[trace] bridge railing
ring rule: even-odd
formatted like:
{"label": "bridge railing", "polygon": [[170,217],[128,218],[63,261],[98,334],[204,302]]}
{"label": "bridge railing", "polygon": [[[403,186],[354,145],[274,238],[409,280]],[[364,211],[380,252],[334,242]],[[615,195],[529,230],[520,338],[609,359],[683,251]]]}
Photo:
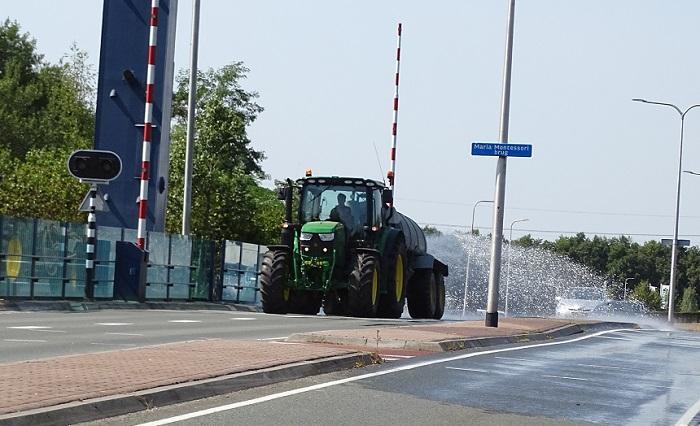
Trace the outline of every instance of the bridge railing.
{"label": "bridge railing", "polygon": [[[266,246],[235,241],[214,241],[174,234],[149,232],[147,241],[148,259],[146,298],[152,300],[205,300],[255,304],[259,303],[259,265]],[[0,216],[0,298],[35,299],[83,299],[85,294],[85,257],[86,241],[84,224],[36,219],[29,219]],[[136,230],[101,226],[97,232],[95,271],[95,298],[105,300],[114,299],[115,254],[117,241],[135,241]]]}

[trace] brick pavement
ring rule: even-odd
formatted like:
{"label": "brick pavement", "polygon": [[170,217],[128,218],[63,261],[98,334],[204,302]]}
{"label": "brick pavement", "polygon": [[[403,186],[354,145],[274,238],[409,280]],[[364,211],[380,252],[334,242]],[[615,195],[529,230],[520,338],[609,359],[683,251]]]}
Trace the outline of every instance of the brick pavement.
{"label": "brick pavement", "polygon": [[120,394],[231,374],[305,361],[350,354],[353,350],[302,344],[283,344],[271,342],[215,340],[202,340],[107,352],[68,356],[0,365],[0,415],[94,398]]}

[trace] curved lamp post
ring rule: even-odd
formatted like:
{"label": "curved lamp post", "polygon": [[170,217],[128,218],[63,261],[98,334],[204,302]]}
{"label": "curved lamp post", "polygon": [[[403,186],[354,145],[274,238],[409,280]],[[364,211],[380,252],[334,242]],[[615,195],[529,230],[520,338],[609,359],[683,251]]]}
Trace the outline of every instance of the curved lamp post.
{"label": "curved lamp post", "polygon": [[510,271],[511,257],[512,243],[512,239],[513,225],[516,223],[528,221],[530,219],[518,219],[511,222],[510,227],[509,239],[507,260],[508,262],[507,267],[506,286],[505,297],[504,316],[508,317],[508,309],[509,291]]}
{"label": "curved lamp post", "polygon": [[689,107],[683,111],[674,104],[661,102],[651,101],[639,98],[636,98],[632,101],[663,106],[673,108],[680,116],[680,133],[679,154],[676,193],[674,229],[671,256],[671,267],[669,287],[668,314],[668,321],[673,323],[674,303],[674,297],[675,285],[677,278],[677,269],[676,265],[677,255],[679,214],[682,166],[684,123],[685,118],[688,112],[693,109],[700,106],[700,104],[696,104]]}
{"label": "curved lamp post", "polygon": [[[467,293],[469,280],[470,270],[470,261],[473,253],[471,248],[470,248],[467,255],[467,261],[465,278],[464,293],[463,303],[462,318],[466,315],[466,311]],[[474,229],[475,211],[477,206],[482,203],[493,203],[493,200],[480,200],[474,203],[471,225],[471,237],[474,233]]]}

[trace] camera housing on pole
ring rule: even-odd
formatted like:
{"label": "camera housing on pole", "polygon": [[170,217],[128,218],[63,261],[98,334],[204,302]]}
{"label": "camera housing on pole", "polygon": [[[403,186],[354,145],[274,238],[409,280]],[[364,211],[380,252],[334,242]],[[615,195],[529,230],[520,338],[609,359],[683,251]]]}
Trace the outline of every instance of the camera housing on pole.
{"label": "camera housing on pole", "polygon": [[111,151],[95,150],[77,150],[72,153],[68,160],[67,165],[69,173],[83,183],[96,184],[106,184],[115,179],[121,174],[122,166],[121,158],[115,153]]}
{"label": "camera housing on pole", "polygon": [[94,300],[95,288],[95,263],[97,235],[96,213],[97,184],[107,184],[118,177],[121,173],[122,165],[120,157],[112,151],[92,150],[79,150],[73,152],[69,158],[67,164],[68,172],[82,183],[87,183],[91,185],[87,198],[89,202],[88,217],[88,223],[86,229],[86,256],[85,297],[90,300]]}

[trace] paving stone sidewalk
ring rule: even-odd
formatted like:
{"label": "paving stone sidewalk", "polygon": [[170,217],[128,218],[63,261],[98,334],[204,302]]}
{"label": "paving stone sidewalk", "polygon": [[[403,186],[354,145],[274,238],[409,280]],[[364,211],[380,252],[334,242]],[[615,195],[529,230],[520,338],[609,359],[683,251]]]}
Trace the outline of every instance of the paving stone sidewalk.
{"label": "paving stone sidewalk", "polygon": [[299,362],[326,358],[355,353],[351,350],[313,345],[250,341],[202,340],[107,352],[68,356],[0,365],[0,415],[77,401],[126,393],[247,371],[256,370]]}

